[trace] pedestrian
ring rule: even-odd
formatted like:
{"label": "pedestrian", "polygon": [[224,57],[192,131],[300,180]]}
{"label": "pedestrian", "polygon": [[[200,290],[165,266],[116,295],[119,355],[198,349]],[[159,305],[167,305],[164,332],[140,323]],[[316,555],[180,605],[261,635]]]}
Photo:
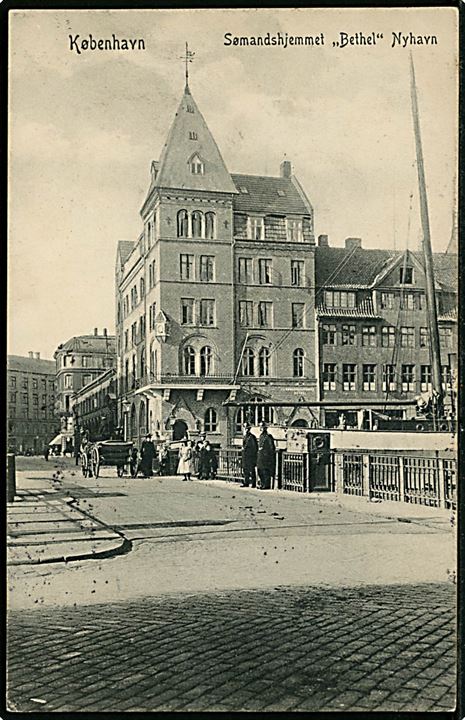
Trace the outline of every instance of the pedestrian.
{"label": "pedestrian", "polygon": [[266,422],[261,422],[261,433],[258,442],[257,465],[258,474],[260,482],[259,489],[269,489],[271,486],[271,479],[275,477],[276,451],[274,439],[268,432]]}
{"label": "pedestrian", "polygon": [[48,462],[50,451],[50,449],[48,445],[46,445],[44,449],[44,457],[47,462]]}
{"label": "pedestrian", "polygon": [[206,433],[201,433],[194,447],[193,460],[193,470],[194,474],[200,478],[202,473],[201,462],[202,451],[205,447],[206,443]]}
{"label": "pedestrian", "polygon": [[139,467],[139,454],[137,449],[134,445],[130,451],[130,459],[129,461],[131,477],[136,478],[138,473]]}
{"label": "pedestrian", "polygon": [[153,443],[151,437],[150,432],[145,438],[141,445],[140,454],[141,455],[140,468],[143,474],[144,478],[152,477],[153,472],[153,461],[155,457],[155,447]]}
{"label": "pedestrian", "polygon": [[244,427],[244,433],[242,451],[242,460],[243,482],[240,487],[247,487],[251,484],[251,487],[256,487],[256,471],[257,459],[258,445],[256,437],[251,431],[251,426],[247,423]]}
{"label": "pedestrian", "polygon": [[192,443],[185,438],[182,443],[179,453],[178,474],[184,474],[183,481],[187,481],[191,480],[192,469],[193,459],[193,454]]}
{"label": "pedestrian", "polygon": [[216,455],[210,443],[207,441],[200,451],[199,474],[199,479],[212,479],[216,477],[217,463]]}
{"label": "pedestrian", "polygon": [[168,465],[168,461],[169,457],[167,448],[165,444],[162,444],[159,449],[158,460],[159,458],[159,465],[158,472],[160,476],[167,474]]}

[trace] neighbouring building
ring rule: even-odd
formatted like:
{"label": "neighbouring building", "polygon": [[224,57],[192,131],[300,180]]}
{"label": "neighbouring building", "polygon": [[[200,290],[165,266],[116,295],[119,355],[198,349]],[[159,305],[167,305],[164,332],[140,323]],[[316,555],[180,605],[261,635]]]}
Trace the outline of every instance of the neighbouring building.
{"label": "neighbouring building", "polygon": [[[319,391],[321,400],[344,400],[362,402],[370,400],[401,400],[412,399],[431,390],[431,368],[425,290],[425,276],[422,254],[407,250],[403,252],[363,248],[359,238],[347,238],[344,247],[329,247],[327,236],[319,236],[315,256],[316,312],[318,329]],[[435,288],[436,293],[446,411],[455,405],[457,376],[457,254],[434,254]],[[407,419],[415,416],[415,407],[380,411],[385,415]],[[322,411],[322,420],[330,427],[338,424],[341,410],[326,409]],[[349,426],[358,426],[357,412],[346,409],[343,413]]]}
{"label": "neighbouring building", "polygon": [[51,360],[40,359],[40,353],[34,352],[29,352],[29,356],[7,355],[7,404],[8,426],[8,447],[10,451],[19,453],[32,452],[36,454],[41,453],[44,447],[56,434],[59,424],[55,416],[55,363]]}
{"label": "neighbouring building", "polygon": [[90,440],[107,439],[113,436],[117,426],[116,397],[116,370],[112,368],[103,372],[79,390],[73,394],[71,401],[75,425],[75,446],[79,447],[81,436],[85,430]]}
{"label": "neighbouring building", "polygon": [[280,400],[317,399],[315,356],[313,208],[286,159],[277,176],[230,174],[187,85],[159,161],[151,164],[151,184],[141,210],[143,231],[137,240],[119,242],[115,270],[118,403],[119,422],[124,425],[125,437],[138,441],[147,432],[174,440],[205,429],[212,439],[227,445],[240,431],[244,419],[309,424],[315,419],[310,410],[258,410],[252,415],[223,406],[226,399],[246,400],[254,398]]}

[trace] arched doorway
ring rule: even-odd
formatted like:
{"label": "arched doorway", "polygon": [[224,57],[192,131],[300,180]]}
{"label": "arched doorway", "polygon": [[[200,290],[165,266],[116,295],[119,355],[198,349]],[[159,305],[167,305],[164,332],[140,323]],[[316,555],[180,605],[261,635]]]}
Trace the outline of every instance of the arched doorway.
{"label": "arched doorway", "polygon": [[291,427],[308,428],[309,426],[308,422],[304,419],[297,419],[291,423]]}
{"label": "arched doorway", "polygon": [[173,441],[183,440],[182,439],[187,436],[188,431],[188,427],[186,423],[181,419],[177,419],[173,425]]}

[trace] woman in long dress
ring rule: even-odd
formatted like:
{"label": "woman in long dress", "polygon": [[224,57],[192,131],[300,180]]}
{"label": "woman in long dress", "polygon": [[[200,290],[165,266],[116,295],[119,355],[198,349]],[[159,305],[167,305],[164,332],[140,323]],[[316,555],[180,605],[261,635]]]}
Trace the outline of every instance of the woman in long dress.
{"label": "woman in long dress", "polygon": [[178,474],[184,474],[183,481],[191,480],[192,466],[193,458],[193,454],[192,445],[190,441],[184,440],[179,452]]}

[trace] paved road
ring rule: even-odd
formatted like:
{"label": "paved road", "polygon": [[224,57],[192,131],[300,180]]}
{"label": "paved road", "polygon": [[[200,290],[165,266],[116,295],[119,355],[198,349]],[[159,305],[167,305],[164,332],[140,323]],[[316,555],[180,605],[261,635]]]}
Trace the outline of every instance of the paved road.
{"label": "paved road", "polygon": [[9,707],[21,712],[206,710],[233,711],[404,710],[409,711],[451,710],[454,704],[455,686],[454,586],[446,584],[371,586],[363,588],[284,588],[170,596],[120,603],[11,612],[9,620]]}

